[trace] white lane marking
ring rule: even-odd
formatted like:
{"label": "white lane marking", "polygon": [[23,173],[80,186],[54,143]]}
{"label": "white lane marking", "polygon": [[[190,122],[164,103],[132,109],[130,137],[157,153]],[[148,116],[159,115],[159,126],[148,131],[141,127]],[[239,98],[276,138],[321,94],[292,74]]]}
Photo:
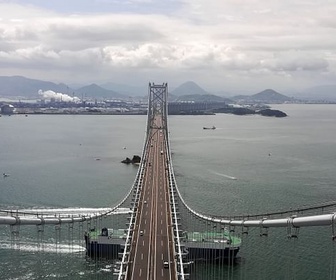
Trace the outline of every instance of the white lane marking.
{"label": "white lane marking", "polygon": [[141,260],[143,260],[143,253],[141,253]]}
{"label": "white lane marking", "polygon": [[139,270],[139,277],[141,277],[142,271],[141,267]]}

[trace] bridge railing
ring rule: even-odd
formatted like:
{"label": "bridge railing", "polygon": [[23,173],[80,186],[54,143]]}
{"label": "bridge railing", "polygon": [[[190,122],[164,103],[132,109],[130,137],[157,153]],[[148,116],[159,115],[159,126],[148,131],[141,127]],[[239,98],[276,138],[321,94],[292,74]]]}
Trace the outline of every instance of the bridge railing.
{"label": "bridge railing", "polygon": [[[333,230],[333,236],[332,237],[336,239],[336,210],[335,212],[336,202],[331,202],[318,205],[303,207],[305,208],[292,209],[284,211],[280,211],[263,214],[232,216],[213,216],[201,213],[194,210],[185,202],[177,185],[173,169],[173,166],[170,157],[169,164],[169,171],[174,187],[179,199],[184,207],[194,216],[206,221],[221,224],[225,226],[258,227],[256,228],[286,227],[292,227],[294,228],[316,226],[332,226]],[[311,213],[319,210],[323,213],[328,209],[330,209],[330,213],[316,215]],[[169,133],[167,131],[167,146],[171,157]],[[334,232],[335,227],[335,234]]]}
{"label": "bridge railing", "polygon": [[[147,136],[145,132],[144,141],[144,148],[142,152],[140,167],[139,168],[132,186],[127,194],[114,206],[105,211],[97,211],[96,213],[89,215],[82,215],[76,214],[64,216],[55,213],[53,217],[49,211],[45,213],[43,212],[35,213],[22,211],[18,210],[14,210],[0,209],[0,213],[2,213],[5,215],[0,215],[0,225],[38,225],[51,224],[55,225],[63,223],[65,224],[70,223],[74,223],[87,221],[98,218],[115,214],[118,210],[130,197],[133,191],[138,187],[140,179],[143,175],[143,171],[144,167]],[[148,128],[148,118],[146,126]],[[131,210],[134,211],[134,208]]]}
{"label": "bridge railing", "polygon": [[167,150],[166,148],[167,156],[168,174],[170,193],[171,204],[173,224],[174,229],[175,233],[175,247],[177,259],[177,265],[176,269],[179,279],[184,280],[187,276],[184,272],[183,257],[184,255],[181,248],[181,242],[180,233],[181,231],[179,223],[177,207],[177,203],[175,199],[175,195],[174,195],[176,187],[176,182],[173,169],[172,160],[171,154],[170,143],[168,128],[168,122],[167,124],[167,128],[165,136]]}
{"label": "bridge railing", "polygon": [[130,196],[135,186],[138,182],[141,175],[141,168],[139,168],[138,172],[132,187],[123,199],[113,207],[105,211],[100,211],[90,215],[85,215],[75,214],[64,216],[65,215],[55,214],[54,216],[49,212],[41,212],[37,213],[21,211],[17,210],[12,210],[0,209],[0,213],[5,214],[0,216],[0,225],[38,225],[51,224],[55,225],[63,223],[74,223],[87,221],[98,218],[106,216],[112,215],[118,211],[118,210]]}
{"label": "bridge railing", "polygon": [[128,272],[129,266],[128,266],[130,254],[131,242],[133,234],[133,227],[136,217],[139,197],[140,189],[142,185],[144,173],[145,165],[147,158],[146,152],[148,148],[149,143],[148,138],[150,130],[149,131],[150,124],[150,120],[149,111],[148,109],[146,128],[147,128],[144,139],[144,143],[142,152],[140,165],[134,182],[132,187],[128,195],[123,201],[124,201],[130,196],[132,192],[135,194],[134,197],[133,207],[132,207],[130,220],[127,232],[124,250],[122,254],[119,270],[118,276],[118,280],[124,279]]}
{"label": "bridge railing", "polygon": [[[175,188],[179,198],[183,205],[190,213],[197,217],[206,221],[217,223],[228,226],[253,227],[261,228],[284,227],[290,227],[297,228],[301,227],[320,226],[335,226],[336,220],[336,212],[328,213],[329,214],[312,215],[312,214],[300,217],[299,214],[305,213],[305,211],[308,211],[320,209],[324,209],[328,206],[334,206],[334,203],[328,203],[318,206],[308,207],[295,210],[281,211],[276,212],[272,213],[253,215],[237,216],[227,217],[213,216],[200,213],[194,210],[186,203],[181,194],[176,183]],[[277,215],[285,215],[287,214],[291,214],[287,217],[276,218]],[[273,216],[275,218],[269,218]],[[334,233],[333,236],[334,239]]]}
{"label": "bridge railing", "polygon": [[131,242],[133,234],[134,222],[136,218],[137,211],[136,211],[138,203],[137,204],[139,190],[142,183],[141,177],[143,176],[144,166],[142,163],[141,165],[138,172],[140,176],[135,185],[134,186],[133,191],[137,192],[136,193],[134,200],[135,199],[132,210],[129,225],[127,231],[127,233],[124,250],[123,252],[119,270],[118,279],[124,279],[125,275],[127,275],[129,258],[131,245]]}

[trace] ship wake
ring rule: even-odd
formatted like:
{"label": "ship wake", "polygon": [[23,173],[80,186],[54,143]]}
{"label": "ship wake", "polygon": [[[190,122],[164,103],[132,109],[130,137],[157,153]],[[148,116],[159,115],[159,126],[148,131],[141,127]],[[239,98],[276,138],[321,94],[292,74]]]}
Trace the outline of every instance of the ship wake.
{"label": "ship wake", "polygon": [[210,170],[209,170],[211,173],[219,176],[227,178],[231,180],[237,180],[237,177],[231,176],[226,174],[220,173]]}

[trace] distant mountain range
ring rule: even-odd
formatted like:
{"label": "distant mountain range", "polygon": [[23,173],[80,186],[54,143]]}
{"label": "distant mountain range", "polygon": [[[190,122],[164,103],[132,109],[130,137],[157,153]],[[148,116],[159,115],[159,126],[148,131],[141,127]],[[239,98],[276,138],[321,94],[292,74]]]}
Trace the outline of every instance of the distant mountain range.
{"label": "distant mountain range", "polygon": [[42,91],[51,90],[58,92],[65,93],[69,92],[69,88],[64,83],[58,84],[52,82],[30,79],[20,76],[13,76],[9,77],[5,76],[0,76],[0,96],[9,97],[23,97],[27,98],[38,97],[38,90],[44,90]]}
{"label": "distant mountain range", "polygon": [[62,83],[58,84],[52,82],[26,78],[21,76],[14,76],[10,77],[4,76],[0,76],[0,96],[7,97],[34,98],[42,98],[38,94],[39,90],[45,91],[50,90],[59,93],[65,94],[71,96],[76,96],[80,98],[84,97],[99,98],[128,98],[125,96],[112,90],[105,89],[95,84],[93,84],[79,88],[80,89],[74,89]]}
{"label": "distant mountain range", "polygon": [[[45,81],[18,76],[0,76],[0,96],[12,98],[41,98],[38,94],[39,90],[47,91],[48,90],[73,96],[90,98],[123,99],[127,99],[131,96],[132,97],[146,98],[148,91],[148,86],[147,84],[142,87],[137,87],[112,83],[106,83],[102,85],[93,84],[85,86],[79,88],[71,87],[63,83],[54,83],[49,81]],[[191,80],[182,84],[169,92],[169,101],[187,101],[204,102],[202,101],[215,102],[223,101],[230,103],[238,101],[251,102],[274,103],[280,103],[294,100],[293,98],[282,94],[271,89],[267,89],[256,94],[250,95],[241,95],[228,98],[210,93]],[[303,92],[295,94],[295,98],[304,98],[314,100],[319,100],[323,99],[336,101],[336,85],[329,85],[325,86],[319,86],[310,88]]]}

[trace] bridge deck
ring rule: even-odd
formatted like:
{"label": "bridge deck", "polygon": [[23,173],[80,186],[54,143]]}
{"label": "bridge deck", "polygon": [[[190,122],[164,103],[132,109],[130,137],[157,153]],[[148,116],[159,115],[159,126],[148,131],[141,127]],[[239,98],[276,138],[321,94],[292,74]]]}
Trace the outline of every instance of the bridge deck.
{"label": "bridge deck", "polygon": [[174,250],[172,234],[169,194],[166,166],[167,161],[166,154],[166,144],[165,133],[161,131],[162,124],[162,120],[160,116],[155,116],[150,131],[147,144],[146,166],[137,213],[132,242],[127,279],[141,280],[142,279],[176,279],[176,275],[174,255]]}

